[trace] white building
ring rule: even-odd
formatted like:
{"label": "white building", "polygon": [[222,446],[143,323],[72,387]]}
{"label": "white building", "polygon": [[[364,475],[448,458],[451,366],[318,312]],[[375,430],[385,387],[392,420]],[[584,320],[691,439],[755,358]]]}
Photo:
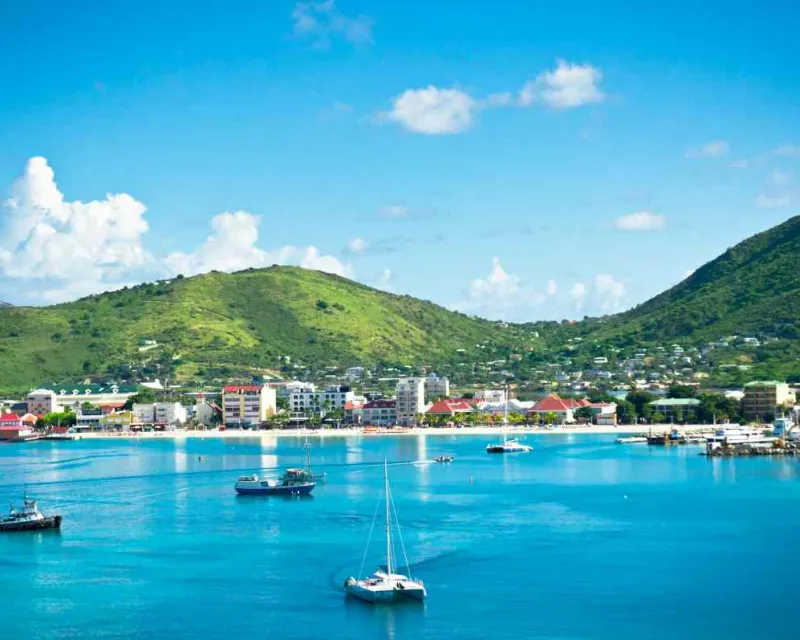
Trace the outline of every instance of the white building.
{"label": "white building", "polygon": [[28,412],[39,416],[53,412],[59,412],[63,410],[62,406],[59,402],[59,395],[51,389],[38,389],[29,393],[27,397],[28,408]]}
{"label": "white building", "polygon": [[223,388],[222,394],[223,422],[228,427],[242,427],[257,426],[268,417],[275,414],[277,397],[275,388],[265,385],[246,385],[242,386],[230,385]]}
{"label": "white building", "polygon": [[277,397],[286,398],[290,398],[293,393],[305,391],[310,392],[316,392],[316,387],[313,383],[296,380],[294,381],[277,383],[271,384],[277,391]]}
{"label": "white building", "polygon": [[188,415],[187,409],[177,402],[171,403],[155,403],[155,424],[170,426],[181,426],[186,423]]}
{"label": "white building", "polygon": [[425,380],[424,385],[425,399],[431,401],[436,398],[448,398],[450,393],[449,379],[446,377],[439,377],[434,373],[430,373]]}
{"label": "white building", "polygon": [[199,394],[196,398],[196,403],[194,408],[193,417],[197,423],[206,427],[211,427],[214,423],[214,415],[217,410],[217,408],[206,402],[205,396],[203,394]]}
{"label": "white building", "polygon": [[370,372],[365,369],[366,368],[359,366],[348,368],[345,373],[346,380],[355,381],[360,380],[364,378],[369,377]]}
{"label": "white building", "polygon": [[493,404],[504,403],[506,400],[506,391],[503,389],[486,389],[482,390],[475,391],[474,397],[476,400]]}
{"label": "white building", "polygon": [[322,391],[316,391],[312,384],[312,389],[304,388],[292,392],[289,397],[289,407],[292,412],[298,413],[302,413],[306,411],[317,411],[343,409],[346,403],[354,401],[355,395],[350,386],[330,386]]}
{"label": "white building", "polygon": [[398,379],[396,387],[396,402],[397,422],[402,426],[412,426],[416,424],[418,415],[425,412],[425,379],[420,377],[407,377]]}

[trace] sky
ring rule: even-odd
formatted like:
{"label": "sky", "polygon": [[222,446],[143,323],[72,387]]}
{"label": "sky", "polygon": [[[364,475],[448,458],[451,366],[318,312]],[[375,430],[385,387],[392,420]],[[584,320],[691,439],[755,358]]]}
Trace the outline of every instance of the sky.
{"label": "sky", "polygon": [[0,191],[0,299],[19,305],[51,304],[148,280],[288,263],[339,274],[380,289],[420,297],[475,315],[517,321],[572,318],[622,311],[675,284],[734,244],[798,213],[800,201],[800,8],[787,1],[638,2],[437,0],[292,2],[283,0],[179,3],[0,0]]}

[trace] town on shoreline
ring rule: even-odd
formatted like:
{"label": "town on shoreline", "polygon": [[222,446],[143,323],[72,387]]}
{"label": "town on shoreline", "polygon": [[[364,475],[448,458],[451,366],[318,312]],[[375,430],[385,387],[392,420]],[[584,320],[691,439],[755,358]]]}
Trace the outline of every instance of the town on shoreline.
{"label": "town on shoreline", "polygon": [[679,427],[687,431],[722,424],[769,424],[776,416],[790,415],[797,423],[796,391],[787,383],[772,381],[747,383],[742,390],[723,393],[702,392],[693,386],[675,385],[662,392],[634,387],[620,392],[598,391],[579,396],[551,392],[537,399],[522,400],[515,396],[514,385],[453,392],[448,378],[434,374],[396,379],[393,393],[366,391],[358,393],[355,384],[332,384],[320,388],[308,381],[265,381],[226,385],[217,390],[195,392],[163,387],[158,381],[132,386],[84,384],[37,388],[23,399],[0,402],[0,440],[24,440],[42,437],[73,436],[100,437],[148,434],[203,437],[245,437],[253,435],[300,435],[408,433],[493,433],[500,429],[523,433],[642,433]]}

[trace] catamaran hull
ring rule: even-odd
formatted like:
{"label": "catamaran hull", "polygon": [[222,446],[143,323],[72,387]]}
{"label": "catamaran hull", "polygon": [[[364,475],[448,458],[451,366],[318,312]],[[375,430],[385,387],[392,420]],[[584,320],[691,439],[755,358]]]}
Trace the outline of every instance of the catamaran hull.
{"label": "catamaran hull", "polygon": [[346,587],[346,593],[351,596],[372,604],[385,604],[406,600],[423,601],[426,595],[425,589],[419,587],[411,588],[390,588],[378,590],[366,589],[356,585]]}
{"label": "catamaran hull", "polygon": [[10,532],[33,531],[52,529],[60,529],[62,516],[58,515],[57,516],[47,517],[42,520],[38,520],[25,522],[0,522],[0,532]]}
{"label": "catamaran hull", "polygon": [[309,483],[307,484],[288,486],[264,487],[234,487],[238,495],[279,495],[288,496],[309,495],[316,485],[315,483]]}

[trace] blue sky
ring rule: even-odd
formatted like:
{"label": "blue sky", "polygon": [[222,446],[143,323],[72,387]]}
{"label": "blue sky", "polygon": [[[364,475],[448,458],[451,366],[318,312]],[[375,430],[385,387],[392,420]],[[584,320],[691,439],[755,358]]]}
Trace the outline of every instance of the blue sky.
{"label": "blue sky", "polygon": [[577,317],[625,309],[680,281],[686,274],[742,239],[791,217],[800,201],[800,79],[796,41],[800,11],[789,2],[534,2],[511,1],[297,2],[166,3],[0,2],[0,184],[9,198],[0,211],[0,298],[18,304],[44,304],[154,278],[282,263],[325,269],[392,291],[414,295],[475,314],[517,320]]}

